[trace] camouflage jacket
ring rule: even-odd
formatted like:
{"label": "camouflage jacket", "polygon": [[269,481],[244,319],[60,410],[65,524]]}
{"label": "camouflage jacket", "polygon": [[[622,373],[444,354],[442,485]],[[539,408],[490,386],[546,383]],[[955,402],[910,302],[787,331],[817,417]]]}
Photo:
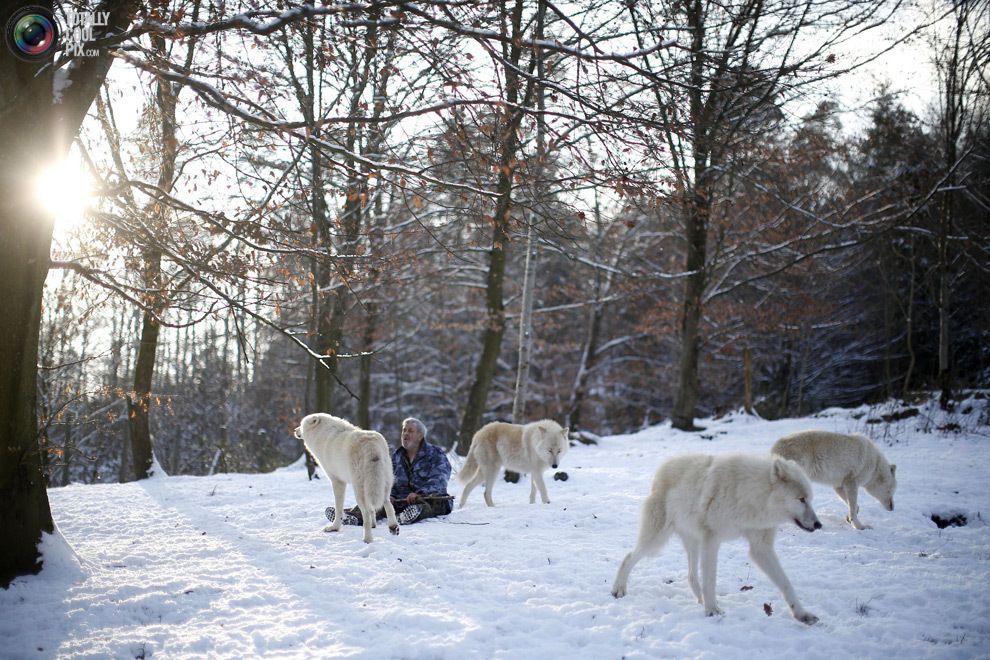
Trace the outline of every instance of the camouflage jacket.
{"label": "camouflage jacket", "polygon": [[412,492],[424,495],[447,495],[447,485],[451,471],[451,466],[443,449],[424,440],[413,460],[409,460],[404,449],[400,446],[392,452],[391,457],[394,476],[394,482],[391,494],[395,499],[403,499]]}

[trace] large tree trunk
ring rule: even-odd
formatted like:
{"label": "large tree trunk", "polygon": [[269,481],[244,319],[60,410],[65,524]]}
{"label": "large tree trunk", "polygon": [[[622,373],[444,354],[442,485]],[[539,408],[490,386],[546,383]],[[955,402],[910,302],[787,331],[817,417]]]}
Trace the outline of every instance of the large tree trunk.
{"label": "large tree trunk", "polygon": [[[4,177],[0,182],[0,306],[3,312],[0,316],[0,534],[4,539],[0,546],[0,587],[5,588],[13,578],[41,569],[36,548],[42,532],[53,532],[53,524],[42,471],[36,411],[38,350],[43,285],[47,275],[53,219],[24,193],[33,189],[27,181]],[[9,135],[12,125],[4,124],[0,131],[0,143],[14,138]]]}
{"label": "large tree trunk", "polygon": [[[131,460],[131,474],[132,480],[140,480],[149,477],[153,459],[153,448],[150,431],[150,414],[152,403],[152,384],[160,330],[160,322],[156,315],[161,309],[160,305],[152,304],[155,310],[147,309],[143,312],[141,336],[135,363],[133,390],[136,400],[128,396],[130,454]],[[160,269],[161,251],[152,250],[146,257],[145,271],[146,285],[150,279],[157,285],[160,279]]]}
{"label": "large tree trunk", "polygon": [[[480,428],[490,386],[494,376],[505,328],[505,317],[503,300],[504,276],[506,257],[505,246],[508,240],[503,220],[496,219],[493,240],[493,246],[490,252],[486,291],[486,303],[487,315],[482,350],[459,430],[455,452],[462,456],[466,455],[475,432]],[[498,218],[507,218],[508,212],[507,207]],[[511,179],[505,184],[511,187]]]}
{"label": "large tree trunk", "polygon": [[[482,350],[459,430],[455,450],[458,455],[466,455],[475,432],[480,428],[490,386],[494,376],[505,328],[503,293],[510,214],[513,206],[513,175],[518,166],[519,137],[518,133],[523,114],[520,110],[507,111],[505,127],[498,135],[499,159],[497,189],[498,195],[493,221],[493,233],[486,287],[486,324]],[[503,54],[514,66],[505,69],[505,87],[509,108],[515,107],[519,103],[520,83],[518,67],[521,60],[522,18],[524,0],[516,0],[509,17],[512,40],[503,45]],[[501,9],[505,12],[508,4],[503,2]]]}
{"label": "large tree trunk", "polygon": [[[61,103],[54,103],[52,69],[20,61],[5,51],[0,60],[0,255],[0,393],[0,532],[5,540],[0,545],[0,587],[6,587],[14,577],[40,570],[37,546],[43,532],[52,532],[53,524],[42,473],[38,441],[37,400],[37,364],[43,288],[49,266],[53,218],[39,208],[29,194],[41,169],[64,157],[113,60],[105,51],[96,57],[81,58],[59,71],[67,85],[61,86]],[[120,31],[129,24],[138,3],[134,2],[103,2],[96,9],[109,11],[110,25],[96,30],[95,38],[109,30]],[[10,3],[0,10],[0,23],[5,25],[10,15],[20,7],[37,4],[51,8],[51,3],[33,1]]]}
{"label": "large tree trunk", "polygon": [[[704,95],[706,85],[705,70],[707,55],[705,51],[705,10],[701,0],[695,0],[686,5],[689,25],[692,29],[692,44],[689,101],[691,122],[694,132],[691,142],[694,176],[693,186],[686,187],[684,206],[687,274],[682,304],[679,370],[678,383],[672,417],[673,427],[684,430],[697,430],[693,423],[699,390],[698,369],[700,346],[699,328],[703,312],[703,297],[706,284],[706,253],[711,204],[710,177],[712,173],[708,168],[710,153],[707,142],[711,117]],[[713,104],[711,96],[714,92],[709,92],[708,103]]]}
{"label": "large tree trunk", "polygon": [[708,218],[710,208],[707,195],[699,192],[689,203],[686,215],[685,235],[687,242],[686,276],[681,316],[681,341],[678,382],[674,408],[672,414],[673,427],[683,430],[699,430],[694,426],[695,408],[699,392],[698,369],[700,350],[700,338],[699,329],[703,311],[703,297],[706,284],[706,253]]}
{"label": "large tree trunk", "polygon": [[[323,304],[320,310],[319,338],[323,369],[317,369],[317,405],[319,411],[331,412],[333,388],[339,377],[339,352],[343,342],[344,326],[349,310],[349,297],[347,286],[337,286],[330,290],[328,276],[321,290]],[[364,223],[365,205],[368,200],[367,171],[354,158],[345,157],[344,168],[348,174],[345,203],[339,220],[344,233],[339,251],[348,255],[354,251]],[[376,7],[369,12],[370,23],[362,46],[355,40],[350,47],[354,65],[351,75],[350,108],[349,116],[356,119],[364,116],[365,93],[372,80],[372,73],[379,49],[377,23],[379,11]],[[306,121],[314,122],[319,109],[316,103],[319,81],[315,80],[314,57],[316,53],[313,30],[309,26],[306,31],[307,71],[310,104]],[[361,154],[364,134],[361,124],[355,120],[349,124],[345,144],[348,154]],[[353,270],[346,258],[337,264],[338,279],[348,280]],[[328,258],[332,248],[328,230],[323,235],[322,245]],[[320,205],[324,214],[322,182],[314,173],[314,201],[316,196],[315,185],[319,184]],[[318,170],[320,158],[319,150],[313,145],[314,172]],[[384,106],[377,98],[373,114],[380,116]],[[364,144],[371,150],[377,149],[377,142],[373,140]],[[381,82],[383,90],[387,79],[387,75]]]}

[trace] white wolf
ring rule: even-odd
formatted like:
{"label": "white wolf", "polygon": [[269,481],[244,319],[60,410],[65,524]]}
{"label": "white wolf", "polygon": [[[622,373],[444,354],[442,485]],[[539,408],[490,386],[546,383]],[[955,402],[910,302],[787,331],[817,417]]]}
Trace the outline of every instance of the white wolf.
{"label": "white wolf", "polygon": [[393,535],[400,533],[394,510],[389,498],[394,479],[388,445],[383,436],[375,431],[363,430],[345,420],[323,413],[316,413],[305,416],[295,431],[295,436],[302,439],[306,447],[330,479],[334,491],[335,509],[338,513],[333,523],[325,527],[323,531],[338,531],[342,525],[344,506],[344,497],[347,484],[351,484],[362,513],[365,543],[373,542],[371,530],[375,525],[375,513],[384,506],[390,531]]}
{"label": "white wolf", "polygon": [[[709,616],[723,613],[716,602],[716,574],[718,548],[723,541],[742,536],[749,541],[751,559],[780,590],[795,619],[810,625],[818,621],[817,617],[803,608],[780,563],[774,548],[774,539],[779,525],[790,520],[808,532],[821,528],[821,524],[811,506],[812,489],[808,478],[797,464],[778,457],[738,454],[716,456],[685,454],[670,458],[657,469],[649,494],[643,504],[637,544],[620,565],[611,592],[617,598],[627,595],[627,579],[634,565],[643,558],[657,554],[673,533],[681,537],[688,558],[688,582],[692,592]],[[697,581],[700,565],[703,582]]]}
{"label": "white wolf", "polygon": [[460,501],[460,507],[464,506],[470,492],[484,480],[485,484],[484,498],[488,506],[494,506],[491,494],[498,471],[503,464],[507,469],[531,474],[530,503],[534,503],[537,488],[544,503],[550,503],[542,474],[548,467],[557,468],[560,460],[569,449],[568,429],[549,419],[522,425],[500,422],[492,422],[479,429],[474,436],[465,461],[458,473],[458,479],[466,483]]}
{"label": "white wolf", "polygon": [[893,495],[896,488],[896,465],[891,465],[868,437],[862,434],[844,434],[824,431],[808,430],[793,433],[780,439],[773,445],[771,452],[796,462],[802,466],[812,481],[830,485],[849,508],[847,519],[855,529],[869,529],[858,520],[857,491],[861,485],[889,511],[894,511]]}

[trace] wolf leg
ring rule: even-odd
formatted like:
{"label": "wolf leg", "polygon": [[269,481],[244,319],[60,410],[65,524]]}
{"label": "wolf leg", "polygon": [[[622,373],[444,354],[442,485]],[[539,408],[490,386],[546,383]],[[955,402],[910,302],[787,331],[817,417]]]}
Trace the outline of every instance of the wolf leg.
{"label": "wolf leg", "polygon": [[656,555],[663,547],[669,539],[672,531],[666,526],[662,513],[658,516],[654,515],[647,504],[643,511],[638,538],[634,549],[625,556],[619,568],[611,590],[612,595],[619,599],[627,594],[627,583],[631,570],[641,559]]}
{"label": "wolf leg", "polygon": [[845,496],[844,500],[848,503],[849,511],[847,519],[855,529],[859,530],[870,529],[870,526],[862,524],[858,518],[858,492],[859,488],[854,476],[850,474],[844,480],[842,486]]}
{"label": "wolf leg", "polygon": [[487,506],[494,507],[492,496],[492,491],[500,465],[496,464],[492,466],[484,465],[484,478],[485,482],[484,497]]}
{"label": "wolf leg", "polygon": [[702,593],[698,577],[700,547],[700,543],[698,539],[681,535],[682,543],[686,552],[688,564],[688,583],[691,590],[696,599],[699,604],[703,604]]}
{"label": "wolf leg", "polygon": [[846,498],[844,487],[841,485],[834,487],[834,490],[842,502],[848,506],[848,502]]}
{"label": "wolf leg", "polygon": [[750,545],[749,556],[754,563],[771,581],[780,591],[791,612],[795,619],[809,625],[816,623],[820,619],[803,608],[792,585],[784,572],[774,547],[775,529],[753,531],[746,535]]}
{"label": "wolf leg", "polygon": [[612,586],[611,591],[612,595],[617,598],[621,598],[627,595],[627,581],[632,569],[644,556],[638,545],[630,552],[626,555],[621,563]]}
{"label": "wolf leg", "polygon": [[702,585],[702,602],[707,616],[721,615],[725,612],[717,605],[716,597],[717,558],[720,543],[712,533],[705,533],[700,542],[700,558]]}
{"label": "wolf leg", "polygon": [[484,476],[480,470],[465,484],[460,500],[459,508],[463,508],[466,503],[469,493],[484,480]]}
{"label": "wolf leg", "polygon": [[372,532],[376,515],[375,509],[370,504],[363,490],[365,490],[357,484],[353,484],[358,505],[361,511],[362,524],[363,528],[363,539],[365,543],[371,543],[373,539]]}
{"label": "wolf leg", "polygon": [[323,531],[327,532],[338,531],[341,529],[344,515],[344,497],[347,484],[343,481],[331,476],[330,479],[334,494],[335,510],[337,513],[333,522],[329,525],[325,527]]}
{"label": "wolf leg", "polygon": [[395,511],[390,499],[386,496],[384,507],[388,523],[390,533],[394,535],[399,535],[399,525],[397,521]]}
{"label": "wolf leg", "polygon": [[535,492],[538,487],[543,503],[546,504],[550,503],[545,484],[541,470],[537,469],[531,473],[531,487],[530,504],[535,503]]}

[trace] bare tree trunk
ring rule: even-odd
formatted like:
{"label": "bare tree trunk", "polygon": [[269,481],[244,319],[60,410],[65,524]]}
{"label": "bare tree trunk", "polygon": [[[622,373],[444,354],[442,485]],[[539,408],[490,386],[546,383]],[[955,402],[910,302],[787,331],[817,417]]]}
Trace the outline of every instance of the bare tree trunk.
{"label": "bare tree trunk", "polygon": [[938,254],[939,360],[938,385],[940,392],[940,406],[944,409],[950,409],[952,392],[952,372],[950,338],[951,307],[949,243],[954,224],[958,178],[955,172],[958,163],[960,142],[964,133],[964,126],[972,101],[968,98],[974,91],[967,82],[973,77],[972,66],[975,62],[971,51],[973,47],[964,42],[968,38],[970,11],[981,4],[961,2],[951,7],[955,21],[951,43],[937,65],[942,76],[942,124],[945,167],[948,176],[942,198],[937,247]]}
{"label": "bare tree trunk", "polygon": [[590,372],[594,365],[600,332],[604,306],[600,301],[596,301],[589,312],[586,338],[569,402],[566,426],[576,432],[582,429],[582,408]]}
{"label": "bare tree trunk", "polygon": [[804,383],[810,346],[810,329],[806,326],[803,333],[802,344],[802,350],[801,363],[799,368],[798,377],[797,416],[800,417],[803,415],[803,403]]}
{"label": "bare tree trunk", "polygon": [[679,374],[675,402],[672,414],[672,423],[675,428],[688,431],[701,430],[694,425],[695,409],[699,393],[698,370],[700,350],[700,338],[699,329],[703,311],[703,297],[706,284],[706,252],[709,205],[707,194],[698,191],[689,203],[686,218],[685,234],[687,241],[686,279],[681,313]]}
{"label": "bare tree trunk", "polygon": [[703,312],[703,298],[706,285],[706,262],[707,240],[711,208],[711,187],[709,166],[710,150],[707,145],[710,118],[707,111],[704,97],[706,56],[705,51],[705,11],[701,0],[687,3],[687,22],[692,31],[690,82],[692,87],[688,92],[690,117],[694,132],[691,141],[691,154],[693,158],[694,186],[684,201],[684,212],[686,248],[686,276],[681,313],[679,374],[671,425],[682,430],[699,430],[694,425],[695,408],[699,392],[698,370],[700,347],[699,330]]}
{"label": "bare tree trunk", "polygon": [[[587,392],[587,385],[590,374],[596,363],[602,322],[605,306],[604,299],[610,295],[616,269],[624,255],[624,246],[619,246],[614,250],[603,283],[598,274],[596,278],[593,303],[589,311],[584,345],[569,400],[566,421],[566,426],[576,431],[582,428],[582,410],[584,398]],[[600,246],[605,237],[597,191],[595,197],[595,223],[598,230],[597,242]]]}
{"label": "bare tree trunk", "polygon": [[942,219],[940,223],[940,232],[938,249],[939,269],[939,295],[938,299],[939,315],[939,344],[938,353],[939,361],[938,384],[940,392],[940,406],[945,410],[949,409],[952,392],[950,342],[950,329],[951,307],[948,266],[948,250],[949,232],[952,225],[951,217],[952,193],[946,192],[948,199],[945,204]]}
{"label": "bare tree trunk", "polygon": [[521,305],[518,366],[512,416],[512,423],[521,424],[525,418],[525,413],[532,344],[532,314],[536,256],[534,250],[533,228],[531,223],[527,233],[527,251],[525,260],[523,292]]}
{"label": "bare tree trunk", "polygon": [[[493,233],[486,284],[486,324],[482,350],[459,430],[455,450],[458,455],[466,455],[474,434],[481,425],[488,394],[494,376],[505,327],[505,319],[503,299],[504,278],[510,216],[513,204],[513,177],[518,164],[519,137],[518,133],[523,114],[520,109],[513,109],[519,103],[520,81],[518,67],[521,59],[522,19],[524,0],[517,0],[511,12],[510,20],[512,40],[505,48],[508,61],[515,66],[505,69],[505,87],[508,105],[505,127],[499,136],[500,144],[499,174],[496,188],[498,195],[493,221]],[[503,12],[507,9],[503,3]]]}
{"label": "bare tree trunk", "polygon": [[[487,314],[481,354],[460,427],[455,452],[460,455],[466,455],[475,432],[480,428],[489,389],[493,379],[505,328],[505,319],[503,299],[504,277],[506,255],[505,248],[508,238],[503,223],[505,219],[498,219],[494,227],[493,245],[490,252],[486,291],[486,304]],[[499,177],[507,179],[499,185],[511,187],[511,181],[506,177]],[[507,210],[500,214],[500,218],[505,218]],[[508,198],[504,203],[508,206]],[[505,193],[507,199],[510,193]],[[503,206],[503,200],[498,203]]]}
{"label": "bare tree trunk", "polygon": [[[37,419],[37,373],[42,291],[48,268],[53,219],[22,193],[31,188],[27,181],[4,177],[0,182],[0,280],[0,306],[4,311],[0,316],[0,526],[5,540],[0,545],[0,588],[6,588],[14,577],[39,570],[41,566],[36,548],[42,532],[52,533],[53,524],[42,472]],[[15,126],[2,125],[0,135],[6,140],[8,131]]]}
{"label": "bare tree trunk", "polygon": [[[137,401],[128,400],[132,467],[132,476],[136,481],[149,477],[153,461],[153,446],[150,429],[150,418],[152,406],[152,390],[156,357],[160,332],[161,317],[166,307],[162,277],[162,249],[153,246],[144,250],[143,301],[145,308],[142,321],[141,337],[134,372],[133,391]],[[176,135],[176,106],[180,88],[161,76],[157,82],[156,98],[160,122],[161,169],[157,184],[164,193],[170,193],[174,182],[178,143]],[[165,232],[168,221],[168,208],[165,203],[152,200],[147,211],[152,217],[152,225],[158,232]],[[152,36],[155,56],[163,59],[167,56],[165,39],[160,36]],[[191,65],[196,39],[189,41],[186,66]],[[193,21],[197,18],[199,6],[196,2],[193,13]]]}
{"label": "bare tree trunk", "polygon": [[[47,63],[26,63],[6,53],[0,59],[0,255],[0,373],[0,526],[5,540],[0,545],[0,588],[6,588],[14,577],[38,571],[41,567],[37,546],[43,532],[52,532],[54,528],[41,470],[38,440],[37,399],[37,364],[43,288],[50,262],[53,216],[39,208],[24,192],[34,189],[32,178],[42,168],[65,157],[87,111],[102,84],[113,58],[104,50],[94,57],[80,58],[59,71],[64,83],[60,100],[54,103],[52,67]],[[94,37],[100,38],[108,31],[122,32],[129,24],[139,3],[122,1],[100,4],[96,9],[109,11],[109,26],[96,28]],[[13,2],[3,7],[0,23],[18,8],[45,2]]]}
{"label": "bare tree trunk", "polygon": [[359,427],[367,429],[371,427],[370,403],[371,395],[372,353],[374,346],[375,328],[377,316],[377,311],[373,303],[366,306],[365,326],[362,335],[362,351],[360,361],[360,377],[358,395],[357,423]]}
{"label": "bare tree trunk", "polygon": [[[530,213],[530,221],[528,225],[523,290],[521,305],[518,367],[512,415],[512,423],[521,424],[525,418],[532,347],[532,312],[536,270],[536,258],[533,223],[534,215]],[[541,84],[536,86],[537,116],[537,161],[535,170],[537,185],[535,189],[539,195],[543,191],[542,182],[546,164],[545,133],[545,101],[544,88]],[[539,40],[543,40],[546,4],[545,0],[539,0],[535,38]],[[545,76],[545,65],[542,49],[537,48],[535,52],[538,79],[542,81]]]}
{"label": "bare tree trunk", "polygon": [[747,414],[754,415],[753,407],[752,384],[752,348],[746,347],[743,352],[744,366],[744,409]]}
{"label": "bare tree trunk", "polygon": [[[365,324],[362,341],[362,356],[360,360],[360,381],[358,399],[358,425],[364,428],[371,428],[371,382],[374,363],[371,356],[374,352],[379,310],[373,299],[379,295],[375,292],[365,306]],[[370,226],[368,233],[369,254],[372,264],[369,270],[367,281],[377,285],[380,273],[376,263],[384,239],[381,227],[383,215],[383,203],[382,194],[366,193],[374,198],[374,210],[369,219]],[[377,71],[373,81],[374,89],[372,118],[379,119],[385,113],[389,80],[395,69],[387,64]],[[369,127],[367,155],[373,158],[381,157],[386,138],[384,125],[376,122]],[[386,63],[391,61],[395,50],[396,31],[390,33],[385,46],[383,59]]]}
{"label": "bare tree trunk", "polygon": [[[325,199],[325,183],[322,165],[322,155],[318,146],[314,142],[310,146],[310,181],[311,207],[319,248],[324,255],[314,266],[314,312],[316,319],[313,350],[322,356],[315,365],[314,376],[314,411],[330,413],[332,409],[333,390],[338,365],[337,352],[340,343],[335,341],[334,317],[338,303],[337,294],[331,291],[331,269],[325,261],[333,251],[327,207]],[[315,32],[314,24],[308,20],[303,31],[305,66],[305,88],[297,87],[297,94],[304,118],[318,138],[319,133],[315,126],[315,117],[318,112],[320,87],[317,78]]]}
{"label": "bare tree trunk", "polygon": [[913,344],[913,313],[915,289],[915,270],[916,266],[915,257],[913,246],[913,238],[909,238],[910,277],[910,281],[908,297],[905,315],[906,333],[905,341],[909,356],[909,360],[904,379],[902,391],[902,398],[906,399],[910,390],[910,385],[912,374],[916,361],[916,356]]}
{"label": "bare tree trunk", "polygon": [[[156,315],[163,307],[150,300],[149,305],[154,311],[147,309],[143,312],[141,337],[135,364],[133,387],[133,397],[128,395],[128,408],[131,467],[129,477],[135,481],[148,478],[153,461],[153,448],[150,429],[151,392],[160,327],[160,323]],[[160,272],[161,250],[153,250],[146,254],[145,273],[145,285],[155,289],[154,297],[158,299],[157,289],[160,285]]]}

